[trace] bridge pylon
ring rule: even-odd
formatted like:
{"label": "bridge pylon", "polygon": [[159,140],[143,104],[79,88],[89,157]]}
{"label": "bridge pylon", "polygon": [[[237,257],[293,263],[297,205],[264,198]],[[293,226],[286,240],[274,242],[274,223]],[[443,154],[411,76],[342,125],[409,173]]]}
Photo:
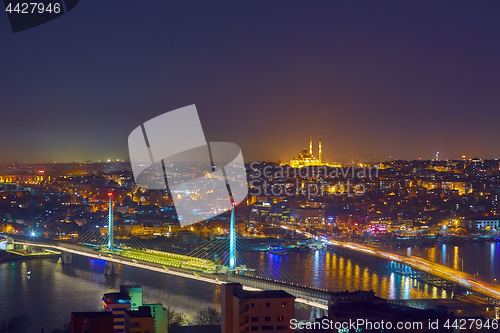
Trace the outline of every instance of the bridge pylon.
{"label": "bridge pylon", "polygon": [[114,193],[110,192],[108,193],[109,199],[109,213],[108,236],[108,247],[111,252],[113,252],[114,246],[114,232],[113,213],[113,203],[112,198],[113,194]]}
{"label": "bridge pylon", "polygon": [[104,274],[107,275],[118,275],[117,263],[108,260],[106,263]]}
{"label": "bridge pylon", "polygon": [[62,252],[61,255],[61,262],[63,265],[68,264],[72,264],[72,254],[68,252]]}
{"label": "bridge pylon", "polygon": [[234,270],[236,265],[236,249],[235,230],[234,211],[235,205],[233,201],[232,205],[231,214],[230,231],[230,235],[229,262],[229,266],[230,270]]}

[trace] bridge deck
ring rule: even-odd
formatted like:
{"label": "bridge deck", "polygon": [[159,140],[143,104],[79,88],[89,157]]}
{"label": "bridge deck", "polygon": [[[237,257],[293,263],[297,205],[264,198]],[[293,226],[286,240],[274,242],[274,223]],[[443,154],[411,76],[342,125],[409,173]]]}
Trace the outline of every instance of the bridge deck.
{"label": "bridge deck", "polygon": [[[303,303],[315,307],[323,309],[328,309],[326,291],[317,289],[310,287],[306,287],[283,285],[279,287],[280,283],[263,280],[260,286],[253,283],[249,283],[250,279],[244,279],[242,274],[241,279],[234,278],[239,276],[221,273],[212,273],[179,267],[163,265],[159,263],[124,257],[116,254],[95,251],[94,249],[73,244],[63,243],[58,244],[53,242],[46,243],[24,240],[14,240],[15,244],[29,245],[43,247],[48,247],[58,251],[66,252],[96,259],[100,259],[140,268],[191,279],[220,285],[231,282],[239,282],[248,290],[261,290],[274,288],[284,290],[296,296],[296,302]],[[238,279],[238,281],[233,280]]]}

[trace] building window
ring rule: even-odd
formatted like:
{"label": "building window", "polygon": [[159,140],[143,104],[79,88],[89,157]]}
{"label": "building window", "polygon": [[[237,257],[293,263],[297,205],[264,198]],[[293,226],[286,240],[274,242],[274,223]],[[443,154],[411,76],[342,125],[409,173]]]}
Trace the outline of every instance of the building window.
{"label": "building window", "polygon": [[285,325],[280,325],[282,326],[277,326],[277,330],[286,330],[289,328]]}
{"label": "building window", "polygon": [[251,307],[254,308],[254,303],[251,303]]}
{"label": "building window", "polygon": [[286,308],[287,307],[287,303],[285,302],[282,303],[282,308]]}
{"label": "building window", "polygon": [[270,307],[270,303],[266,303],[266,307]]}
{"label": "building window", "polygon": [[251,331],[258,331],[258,326],[251,326]]}
{"label": "building window", "polygon": [[284,316],[277,316],[277,321],[284,321]]}
{"label": "building window", "polygon": [[271,317],[265,317],[265,321],[271,321]]}
{"label": "building window", "polygon": [[251,321],[253,322],[257,322],[258,321],[258,317],[251,317]]}
{"label": "building window", "polygon": [[262,326],[262,331],[270,331],[274,330],[274,326]]}

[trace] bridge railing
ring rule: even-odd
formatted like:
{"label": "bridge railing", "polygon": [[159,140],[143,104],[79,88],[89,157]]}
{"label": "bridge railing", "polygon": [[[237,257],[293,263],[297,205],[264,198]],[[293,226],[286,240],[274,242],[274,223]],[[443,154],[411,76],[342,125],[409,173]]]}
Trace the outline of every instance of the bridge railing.
{"label": "bridge railing", "polygon": [[246,275],[235,275],[231,274],[226,277],[228,282],[238,282],[251,287],[262,289],[268,289],[283,290],[288,292],[294,295],[310,299],[328,301],[328,291],[305,286],[291,284],[283,281],[283,282],[272,281]]}

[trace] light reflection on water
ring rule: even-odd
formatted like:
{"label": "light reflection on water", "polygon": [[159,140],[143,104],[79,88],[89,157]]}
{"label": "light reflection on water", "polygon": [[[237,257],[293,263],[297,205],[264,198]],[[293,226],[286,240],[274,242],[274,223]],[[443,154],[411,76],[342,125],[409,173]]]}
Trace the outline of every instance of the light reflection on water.
{"label": "light reflection on water", "polygon": [[490,242],[472,243],[451,244],[437,244],[433,246],[411,246],[414,255],[418,255],[428,260],[452,267],[455,269],[462,270],[470,274],[475,274],[484,281],[489,282],[500,277],[500,242]]}
{"label": "light reflection on water", "polygon": [[458,246],[454,246],[454,252],[453,257],[454,259],[453,264],[453,268],[459,270],[460,268],[459,262],[460,264],[459,248]]}

